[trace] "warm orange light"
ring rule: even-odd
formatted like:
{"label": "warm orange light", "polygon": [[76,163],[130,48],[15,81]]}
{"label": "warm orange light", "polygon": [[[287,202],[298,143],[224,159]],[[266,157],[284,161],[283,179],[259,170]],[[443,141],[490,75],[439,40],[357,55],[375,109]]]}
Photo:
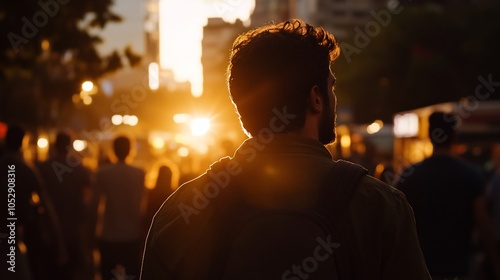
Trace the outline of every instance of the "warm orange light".
{"label": "warm orange light", "polygon": [[189,123],[191,130],[192,135],[197,136],[202,136],[204,135],[209,131],[210,127],[210,122],[208,118],[194,118],[196,119],[192,119]]}
{"label": "warm orange light", "polygon": [[92,97],[88,96],[84,96],[83,99],[83,103],[86,105],[90,105],[92,102]]}
{"label": "warm orange light", "polygon": [[417,114],[413,113],[406,113],[402,114],[399,114],[394,117],[394,124],[393,131],[395,136],[400,138],[405,137],[412,137],[418,135],[419,127],[419,119]]}
{"label": "warm orange light", "polygon": [[349,148],[351,144],[351,139],[350,135],[346,134],[348,135],[342,135],[340,141],[341,147],[344,148]]}
{"label": "warm orange light", "polygon": [[151,142],[151,143],[153,147],[154,148],[159,150],[160,149],[164,148],[165,144],[165,142],[163,138],[159,137],[154,137]]}
{"label": "warm orange light", "polygon": [[134,115],[130,116],[130,117],[128,121],[128,124],[131,126],[136,126],[138,123],[138,117]]}
{"label": "warm orange light", "polygon": [[78,139],[73,142],[73,146],[74,150],[80,152],[84,150],[87,146],[87,142],[84,140],[80,140]]}
{"label": "warm orange light", "polygon": [[21,254],[26,254],[27,252],[27,247],[23,241],[18,241],[18,247]]}
{"label": "warm orange light", "polygon": [[41,45],[42,50],[47,51],[50,49],[50,43],[47,39],[43,39],[45,40],[42,40]]}
{"label": "warm orange light", "polygon": [[78,94],[73,94],[72,97],[72,102],[76,104],[77,103],[80,101],[80,95]]}
{"label": "warm orange light", "polygon": [[367,126],[367,133],[370,134],[374,134],[378,132],[382,129],[383,125],[383,122],[380,120],[376,120],[371,124]]}
{"label": "warm orange light", "polygon": [[113,115],[111,119],[111,120],[114,125],[118,125],[122,124],[123,120],[123,116],[119,115]]}
{"label": "warm orange light", "polygon": [[148,69],[148,77],[149,75],[148,83],[151,90],[157,90],[159,87],[159,67],[158,63],[154,62],[153,62],[149,64]]}
{"label": "warm orange light", "polygon": [[192,117],[188,114],[175,114],[173,117],[174,122],[179,124],[183,123],[187,123],[191,118]]}
{"label": "warm orange light", "polygon": [[33,192],[31,194],[31,202],[32,200],[33,204],[38,205],[40,202],[40,198],[38,194],[39,193]]}
{"label": "warm orange light", "polygon": [[82,90],[87,92],[91,92],[94,87],[94,84],[90,81],[86,81],[82,83]]}
{"label": "warm orange light", "polygon": [[202,95],[202,88],[203,80],[201,60],[201,43],[203,35],[203,28],[207,22],[207,18],[214,17],[220,17],[229,22],[233,22],[237,19],[241,19],[244,22],[248,23],[250,16],[253,11],[255,4],[255,0],[220,1],[195,0],[184,1],[172,0],[159,0],[159,22],[160,44],[160,65],[162,69],[168,69],[173,71],[175,79],[180,82],[190,81],[193,96],[197,97]]}
{"label": "warm orange light", "polygon": [[177,154],[181,157],[187,157],[189,154],[189,149],[185,147],[181,147],[177,150]]}
{"label": "warm orange light", "polygon": [[40,137],[37,142],[37,146],[42,149],[44,149],[48,147],[48,142],[47,138],[43,137]]}

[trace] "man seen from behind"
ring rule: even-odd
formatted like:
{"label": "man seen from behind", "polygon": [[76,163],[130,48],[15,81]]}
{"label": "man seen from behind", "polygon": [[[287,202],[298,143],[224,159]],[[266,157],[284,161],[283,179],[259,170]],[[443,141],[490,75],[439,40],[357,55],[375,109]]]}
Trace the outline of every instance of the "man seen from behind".
{"label": "man seen from behind", "polygon": [[[412,210],[401,192],[367,175],[354,178],[341,172],[333,177],[331,171],[345,164],[334,160],[325,145],[335,140],[336,97],[334,93],[335,77],[330,68],[331,64],[339,55],[340,49],[334,37],[322,28],[312,26],[300,20],[292,20],[277,24],[270,24],[240,35],[233,44],[227,75],[229,91],[242,125],[248,136],[231,158],[224,158],[212,165],[206,173],[178,188],[164,203],[152,222],[145,248],[141,280],[166,279],[372,279],[416,280],[430,279],[417,239]],[[352,182],[352,195],[335,197],[323,194]],[[336,213],[321,210],[344,202],[347,206]],[[337,234],[332,235],[331,225],[336,225]],[[343,223],[336,223],[335,215]],[[348,169],[355,164],[347,163]]]}

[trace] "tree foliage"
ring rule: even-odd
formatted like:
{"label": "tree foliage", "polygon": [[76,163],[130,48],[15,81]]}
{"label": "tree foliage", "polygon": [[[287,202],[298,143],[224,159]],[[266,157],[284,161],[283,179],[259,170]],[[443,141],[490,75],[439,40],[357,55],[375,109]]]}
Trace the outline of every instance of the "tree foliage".
{"label": "tree foliage", "polygon": [[[391,120],[394,113],[442,102],[457,101],[462,98],[474,98],[479,81],[479,76],[486,78],[491,75],[493,81],[500,82],[500,55],[498,51],[500,43],[495,37],[500,33],[500,6],[492,2],[475,2],[471,4],[449,7],[445,7],[434,4],[418,5],[406,5],[401,13],[392,16],[391,21],[384,27],[380,25],[380,32],[369,38],[369,44],[363,48],[358,48],[349,57],[341,56],[334,69],[338,72],[338,98],[351,106],[356,122],[369,122],[375,119]],[[499,94],[492,92],[489,98],[499,98]]]}
{"label": "tree foliage", "polygon": [[[105,74],[116,70],[122,67],[122,57],[117,50],[106,56],[99,54],[96,47],[104,40],[95,33],[110,23],[121,22],[121,17],[112,11],[113,0],[41,0],[37,1],[21,0],[0,1],[0,33],[3,38],[0,42],[0,99],[1,107],[0,120],[7,121],[15,119],[31,124],[43,123],[54,115],[52,111],[69,103],[72,95],[78,92],[83,80],[96,80]],[[137,58],[129,48],[125,57]],[[26,107],[34,109],[27,112],[23,112]]]}

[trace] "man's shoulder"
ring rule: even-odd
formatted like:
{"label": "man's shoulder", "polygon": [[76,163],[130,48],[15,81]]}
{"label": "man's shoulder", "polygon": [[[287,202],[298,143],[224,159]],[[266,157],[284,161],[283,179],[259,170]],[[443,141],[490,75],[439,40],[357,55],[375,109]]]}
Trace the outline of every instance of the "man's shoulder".
{"label": "man's shoulder", "polygon": [[[215,249],[210,247],[214,243],[216,232],[216,217],[212,201],[213,197],[208,197],[203,192],[203,187],[207,180],[207,175],[205,174],[197,178],[181,185],[163,204],[155,215],[149,233],[149,249],[162,259],[168,265],[176,266],[185,258],[195,253],[204,254],[210,252]],[[169,270],[174,267],[168,267]]]}
{"label": "man's shoulder", "polygon": [[[226,161],[224,158],[210,167],[206,172],[194,179],[183,184],[178,188],[174,192],[161,207],[155,216],[153,221],[153,225],[157,232],[163,232],[163,234],[190,232],[194,228],[205,227],[208,221],[216,218],[214,209],[217,201],[224,200],[227,192],[223,191],[229,183],[231,177],[221,175],[221,170],[224,170]],[[182,238],[187,238],[191,235],[186,235]]]}
{"label": "man's shoulder", "polygon": [[364,208],[368,211],[380,211],[387,210],[391,211],[396,210],[402,202],[407,204],[405,196],[401,191],[392,186],[369,175],[366,175],[361,179],[357,190],[354,194],[352,204],[356,207]]}
{"label": "man's shoulder", "polygon": [[[215,188],[215,184],[210,180],[208,174],[204,173],[198,177],[181,185],[174,192],[163,205],[155,218],[155,223],[169,223],[174,220],[180,219],[184,224],[188,225],[193,222],[197,222],[201,219],[192,219],[201,216],[207,217],[207,214],[210,203],[218,194],[221,190]],[[208,183],[210,186],[206,187]]]}
{"label": "man's shoulder", "polygon": [[368,191],[381,194],[381,195],[385,196],[398,197],[404,194],[399,190],[393,186],[374,177],[370,175],[365,175],[360,181],[360,190]]}

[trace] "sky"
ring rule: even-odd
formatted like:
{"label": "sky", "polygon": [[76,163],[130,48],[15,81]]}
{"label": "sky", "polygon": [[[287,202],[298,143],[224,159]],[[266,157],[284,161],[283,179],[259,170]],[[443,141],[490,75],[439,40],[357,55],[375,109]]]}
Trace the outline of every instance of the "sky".
{"label": "sky", "polygon": [[[173,71],[175,79],[181,82],[190,81],[193,95],[199,97],[202,93],[203,80],[201,60],[201,43],[204,25],[209,17],[221,17],[229,23],[239,19],[248,24],[250,15],[255,5],[254,0],[159,0],[160,14],[160,65],[162,69],[168,69]],[[144,36],[145,0],[115,0],[115,5],[112,10],[123,17],[123,21],[116,24],[109,24],[101,34],[106,41],[99,49],[101,53],[105,55],[116,49],[122,49],[129,44],[136,53],[144,54],[145,49]]]}
{"label": "sky", "polygon": [[122,17],[122,22],[116,23],[108,24],[102,32],[99,32],[100,36],[104,39],[104,43],[99,46],[99,51],[104,55],[110,54],[115,49],[121,49],[130,44],[135,52],[143,54],[145,49],[143,25],[144,27],[144,20],[145,8],[143,0],[115,0],[115,5],[112,7],[112,11]]}

